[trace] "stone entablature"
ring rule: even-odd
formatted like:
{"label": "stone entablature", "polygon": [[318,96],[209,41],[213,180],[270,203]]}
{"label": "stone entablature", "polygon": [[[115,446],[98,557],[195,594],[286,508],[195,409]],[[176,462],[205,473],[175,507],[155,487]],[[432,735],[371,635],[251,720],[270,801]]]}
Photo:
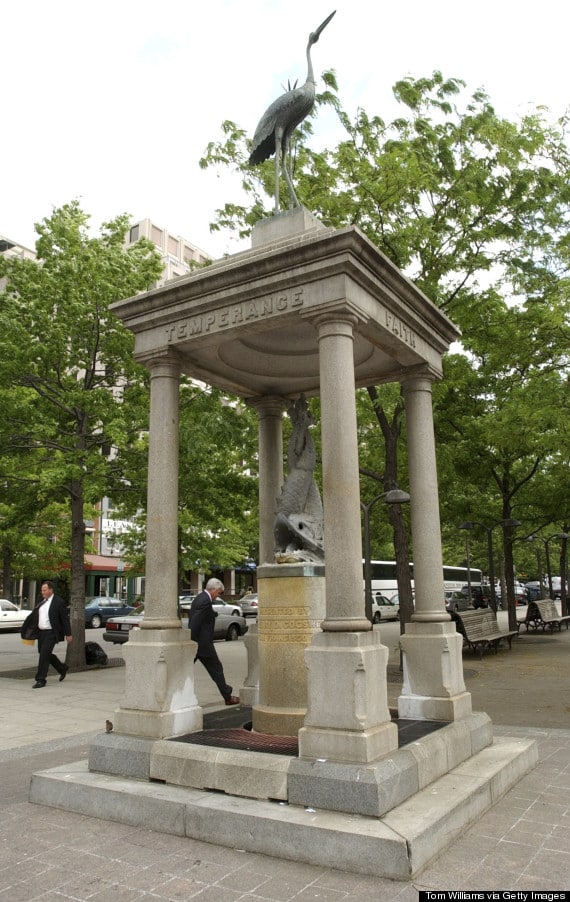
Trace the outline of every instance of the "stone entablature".
{"label": "stone entablature", "polygon": [[113,305],[114,311],[135,334],[135,356],[142,361],[175,350],[184,372],[247,398],[275,392],[282,396],[317,393],[319,389],[318,334],[313,321],[322,314],[342,309],[355,315],[354,346],[356,386],[397,380],[412,367],[425,367],[436,378],[441,375],[441,356],[460,332],[355,226],[339,230],[320,229],[295,238],[246,251],[157,289]]}

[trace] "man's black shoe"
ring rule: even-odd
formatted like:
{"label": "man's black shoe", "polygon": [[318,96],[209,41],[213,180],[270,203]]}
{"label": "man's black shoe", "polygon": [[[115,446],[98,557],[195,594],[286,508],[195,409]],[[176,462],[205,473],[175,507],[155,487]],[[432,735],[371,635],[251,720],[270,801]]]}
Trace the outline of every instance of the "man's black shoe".
{"label": "man's black shoe", "polygon": [[69,669],[68,665],[64,664],[61,672],[59,677],[59,681],[63,681],[65,678]]}
{"label": "man's black shoe", "polygon": [[34,689],[41,688],[45,687],[46,683],[46,681],[36,681],[32,687]]}

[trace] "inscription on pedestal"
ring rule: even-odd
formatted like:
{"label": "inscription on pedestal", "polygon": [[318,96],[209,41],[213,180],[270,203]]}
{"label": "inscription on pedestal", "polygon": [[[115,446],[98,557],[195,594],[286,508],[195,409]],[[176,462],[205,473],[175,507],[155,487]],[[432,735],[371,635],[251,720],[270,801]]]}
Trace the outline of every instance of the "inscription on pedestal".
{"label": "inscription on pedestal", "polygon": [[313,633],[320,628],[321,619],[307,617],[307,611],[305,607],[297,605],[281,605],[279,609],[268,607],[264,610],[258,624],[260,638],[265,643],[285,644],[306,646],[310,643]]}

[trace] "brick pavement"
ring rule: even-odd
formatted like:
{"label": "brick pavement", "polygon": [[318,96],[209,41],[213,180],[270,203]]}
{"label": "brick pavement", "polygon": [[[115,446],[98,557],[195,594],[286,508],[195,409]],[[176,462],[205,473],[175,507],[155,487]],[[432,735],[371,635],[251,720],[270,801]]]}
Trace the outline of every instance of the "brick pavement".
{"label": "brick pavement", "polygon": [[[539,765],[412,882],[402,883],[332,870],[223,847],[30,804],[27,800],[31,773],[86,757],[90,739],[110,705],[119,700],[120,671],[74,675],[51,693],[32,693],[28,682],[0,675],[0,714],[3,734],[0,738],[0,781],[3,803],[0,821],[0,902],[30,902],[132,900],[197,900],[201,902],[305,902],[417,900],[419,890],[561,890],[570,888],[570,754],[568,653],[570,636],[532,637],[495,656],[465,657],[467,687],[472,691],[475,708],[493,708],[496,734],[536,739],[539,749]],[[51,721],[65,699],[65,727]],[[519,711],[532,723],[507,725]],[[240,669],[239,648],[229,652]],[[94,716],[90,722],[84,707],[90,702]],[[72,723],[74,703],[80,718]]]}

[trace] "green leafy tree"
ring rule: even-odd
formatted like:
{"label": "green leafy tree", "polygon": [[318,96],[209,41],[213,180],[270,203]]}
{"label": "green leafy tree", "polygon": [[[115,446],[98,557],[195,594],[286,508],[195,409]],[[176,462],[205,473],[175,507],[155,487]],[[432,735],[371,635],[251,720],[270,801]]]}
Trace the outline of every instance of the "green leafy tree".
{"label": "green leafy tree", "polygon": [[[15,420],[3,423],[4,455],[11,454],[24,464],[28,488],[33,491],[39,511],[56,502],[66,503],[69,541],[71,618],[74,641],[67,652],[70,666],[84,665],[85,512],[105,495],[119,496],[126,486],[115,451],[127,445],[133,433],[145,427],[145,409],[140,406],[140,389],[144,374],[133,358],[133,337],[109,310],[110,303],[150,287],[159,277],[162,267],[159,254],[145,239],[127,249],[123,246],[130,221],[125,214],[103,225],[99,237],[90,237],[87,216],[76,201],[59,208],[38,225],[37,260],[2,259],[0,274],[8,281],[0,303],[0,385],[3,401],[14,406],[24,401]],[[58,523],[58,534],[66,534]]]}
{"label": "green leafy tree", "polygon": [[[523,352],[532,360],[554,322],[559,322],[548,348],[569,328],[565,284],[569,201],[569,160],[563,123],[549,124],[546,111],[538,108],[515,123],[498,116],[484,91],[465,98],[463,82],[435,72],[428,78],[400,80],[393,89],[403,114],[390,123],[361,109],[351,118],[338,103],[334,74],[324,74],[327,90],[317,101],[334,105],[347,136],[332,150],[314,151],[306,146],[300,133],[296,157],[297,196],[329,226],[356,225],[462,329],[467,369],[472,369],[480,395],[496,397],[487,407],[490,428],[482,441],[489,438],[493,421],[506,440],[512,425],[504,412],[507,397],[512,398],[511,411],[523,395],[554,389],[540,404],[554,409],[560,399],[558,380],[548,385],[538,367],[518,381],[512,374],[521,364]],[[241,175],[243,187],[252,197],[251,207],[228,204],[218,212],[214,228],[229,227],[246,236],[256,220],[267,214],[266,203],[272,193],[272,163],[249,170],[247,135],[234,123],[224,123],[224,140],[209,145],[201,165],[228,167]],[[510,469],[509,457],[482,460],[479,478],[470,478],[473,492],[482,492],[480,503],[500,492],[499,518],[512,508],[514,495],[538,474],[533,462],[547,453],[556,454],[560,442],[550,429],[537,448],[526,447],[523,461]],[[371,386],[375,413],[384,435],[384,474],[398,473],[398,437],[405,429],[401,422],[402,407],[384,410],[378,387]],[[493,364],[481,369],[477,355],[493,359]],[[394,527],[397,544],[405,526],[401,520]],[[467,386],[460,381],[449,389],[459,392]],[[443,475],[457,481],[451,466]],[[530,335],[522,333],[534,321]],[[457,433],[448,439],[457,444]],[[470,492],[461,489],[464,500]],[[396,508],[391,515],[403,516]]]}
{"label": "green leafy tree", "polygon": [[[236,399],[208,386],[183,378],[180,392],[179,466],[179,576],[181,586],[188,571],[197,570],[203,573],[232,567],[247,559],[257,559],[258,506],[257,495],[257,426],[255,413]],[[131,461],[126,469],[130,490],[124,494],[119,516],[133,518],[134,527],[124,538],[128,559],[140,572],[144,572],[145,534],[144,528],[147,482],[146,457],[146,437],[142,437],[135,457],[131,448],[125,450]]]}

